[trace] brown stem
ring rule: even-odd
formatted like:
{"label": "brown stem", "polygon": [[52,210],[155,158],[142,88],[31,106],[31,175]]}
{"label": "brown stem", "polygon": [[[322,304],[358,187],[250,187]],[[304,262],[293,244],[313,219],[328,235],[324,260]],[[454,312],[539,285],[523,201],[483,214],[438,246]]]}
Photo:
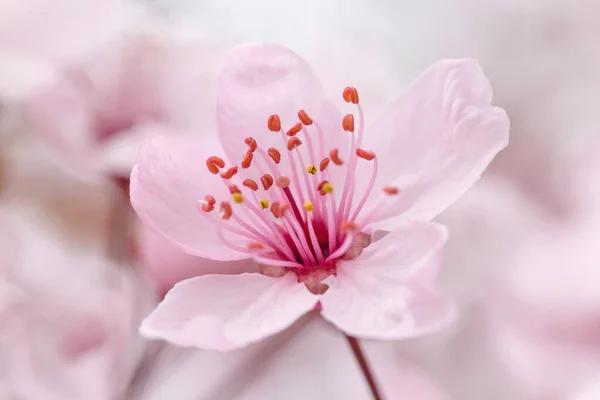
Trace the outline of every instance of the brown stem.
{"label": "brown stem", "polygon": [[354,337],[346,335],[345,336],[360,367],[363,374],[368,384],[374,400],[382,400],[379,390],[375,381],[374,376],[370,368],[367,360],[358,340]]}

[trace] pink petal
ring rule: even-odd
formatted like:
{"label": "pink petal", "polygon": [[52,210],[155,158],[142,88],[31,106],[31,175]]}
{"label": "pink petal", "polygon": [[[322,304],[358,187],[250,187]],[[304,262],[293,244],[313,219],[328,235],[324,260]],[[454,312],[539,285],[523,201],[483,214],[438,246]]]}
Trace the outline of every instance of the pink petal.
{"label": "pink petal", "polygon": [[154,338],[160,338],[180,346],[190,346],[207,349],[226,351],[242,347],[285,329],[301,316],[313,308],[318,299],[297,282],[295,275],[291,273],[281,278],[271,278],[263,275],[246,273],[239,275],[209,275],[191,279],[177,284],[167,295],[162,303],[142,324],[140,330],[143,335]]}
{"label": "pink petal", "polygon": [[[220,177],[209,172],[205,164],[208,157],[221,153],[214,137],[190,136],[184,133],[166,132],[167,136],[156,136],[146,141],[140,148],[137,164],[132,171],[131,180],[131,202],[142,221],[163,234],[187,252],[197,256],[223,261],[248,258],[247,254],[235,251],[224,245],[219,238],[216,225],[207,219],[197,208],[197,203],[208,195],[212,195],[219,202],[223,200],[228,201],[231,196]],[[213,211],[207,215],[220,221],[218,202]]]}
{"label": "pink petal", "polygon": [[361,256],[351,261],[341,261],[337,268],[337,277],[328,279],[329,289],[321,298],[323,316],[347,334],[376,339],[401,339],[421,335],[439,328],[449,322],[453,314],[451,305],[431,287],[440,265],[443,247],[447,237],[447,231],[443,226],[431,223],[411,222],[368,247],[363,252]]}
{"label": "pink petal", "polygon": [[245,260],[224,262],[211,260],[194,256],[186,253],[178,246],[140,221],[137,225],[136,234],[136,247],[143,267],[157,286],[159,291],[164,294],[180,281],[198,276],[210,274],[235,274],[245,272],[255,272],[256,264],[249,259]]}
{"label": "pink petal", "polygon": [[[253,136],[262,148],[277,147],[286,158],[287,150],[280,134],[268,130],[267,122],[270,115],[279,114],[281,121],[281,130],[286,131],[299,121],[297,114],[302,108],[322,128],[326,141],[325,146],[327,153],[334,143],[347,143],[347,137],[341,129],[341,115],[337,109],[324,99],[320,83],[307,63],[292,51],[282,46],[270,44],[248,44],[238,46],[232,50],[226,60],[219,79],[217,107],[217,124],[221,141],[228,157],[233,160],[240,159],[246,148],[244,137]],[[314,147],[318,155],[318,141],[316,137],[315,124],[310,127]],[[285,170],[288,162],[283,162],[279,165]],[[298,137],[304,142],[307,142],[301,132]],[[307,143],[299,148],[306,152]],[[308,162],[308,154],[303,155]],[[344,146],[341,151],[346,151]]]}
{"label": "pink petal", "polygon": [[[459,198],[480,176],[497,153],[507,145],[509,124],[506,114],[502,109],[491,106],[492,93],[490,85],[477,63],[472,60],[449,60],[436,63],[418,78],[403,96],[391,104],[381,117],[365,134],[365,147],[375,151],[379,158],[380,166],[376,189],[389,185],[398,187],[401,194],[387,199],[376,219],[379,229],[385,228],[385,221],[401,214],[405,218],[415,220],[430,220]],[[378,196],[372,196],[371,203],[378,201]]]}

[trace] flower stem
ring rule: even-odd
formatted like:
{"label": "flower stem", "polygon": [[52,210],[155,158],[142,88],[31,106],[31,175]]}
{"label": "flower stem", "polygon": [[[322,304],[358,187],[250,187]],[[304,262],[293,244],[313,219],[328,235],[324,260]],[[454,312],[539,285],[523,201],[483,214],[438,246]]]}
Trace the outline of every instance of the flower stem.
{"label": "flower stem", "polygon": [[369,366],[368,362],[357,338],[351,336],[345,335],[346,338],[360,367],[363,374],[368,384],[374,400],[382,400],[379,390],[375,381],[374,376]]}

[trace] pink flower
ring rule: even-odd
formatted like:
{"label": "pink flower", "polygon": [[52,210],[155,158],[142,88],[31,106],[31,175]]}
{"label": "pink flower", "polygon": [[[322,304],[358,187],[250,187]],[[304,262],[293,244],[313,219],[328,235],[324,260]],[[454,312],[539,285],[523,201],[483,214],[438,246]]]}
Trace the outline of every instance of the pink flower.
{"label": "pink flower", "polygon": [[139,143],[163,125],[175,130],[182,129],[193,130],[205,124],[213,104],[206,99],[212,99],[216,63],[221,47],[202,33],[147,18],[137,22],[114,38],[112,46],[100,49],[93,54],[61,71],[60,77],[51,85],[47,85],[28,99],[29,113],[33,130],[49,143],[69,172],[96,178],[108,174],[119,177],[129,177]]}
{"label": "pink flower", "polygon": [[[447,234],[445,228],[430,221],[460,196],[475,182],[495,155],[508,143],[508,120],[503,110],[491,106],[491,88],[476,62],[469,60],[442,61],[431,67],[366,130],[356,88],[345,88],[343,97],[353,112],[344,117],[322,92],[320,84],[305,61],[286,48],[265,44],[249,44],[234,48],[226,59],[218,83],[217,116],[218,138],[207,136],[182,138],[171,135],[155,136],[141,147],[131,178],[131,201],[139,216],[189,253],[214,260],[254,259],[260,267],[261,274],[206,275],[178,283],[140,328],[143,334],[186,346],[231,351],[287,328],[299,317],[316,307],[324,317],[349,335],[381,339],[400,339],[424,334],[448,322],[453,309],[433,286]],[[376,242],[371,235],[380,229],[390,233]]]}

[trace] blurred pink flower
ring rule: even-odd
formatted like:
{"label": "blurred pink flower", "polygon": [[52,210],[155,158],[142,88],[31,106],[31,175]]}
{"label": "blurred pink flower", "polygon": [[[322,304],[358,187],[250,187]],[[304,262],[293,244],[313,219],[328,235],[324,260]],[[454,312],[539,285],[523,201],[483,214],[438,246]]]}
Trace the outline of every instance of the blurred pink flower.
{"label": "blurred pink flower", "polygon": [[103,400],[120,398],[129,383],[141,350],[136,328],[141,315],[152,303],[152,298],[141,280],[133,272],[116,266],[94,255],[69,252],[40,227],[27,220],[12,219],[0,221],[0,247],[2,251],[0,278],[1,295],[0,302],[0,384],[9,393],[8,398],[74,400],[83,398]]}
{"label": "blurred pink flower", "polygon": [[108,174],[119,177],[129,177],[139,143],[163,126],[190,131],[206,129],[213,111],[215,67],[220,59],[219,52],[222,47],[203,33],[169,25],[164,21],[155,20],[148,17],[123,31],[112,46],[98,51],[84,60],[70,65],[53,84],[34,94],[29,100],[29,113],[33,130],[49,142],[69,171],[96,177]]}
{"label": "blurred pink flower", "polygon": [[[393,102],[365,135],[362,109],[355,88],[344,89],[345,102],[354,104],[357,115],[342,116],[335,106],[326,100],[319,83],[307,63],[285,47],[255,43],[237,47],[228,55],[220,76],[217,112],[218,136],[228,162],[216,156],[220,151],[216,136],[183,138],[172,135],[156,136],[143,144],[131,177],[131,201],[141,219],[168,237],[191,254],[215,260],[255,259],[262,274],[208,275],[180,282],[142,325],[141,331],[148,336],[166,339],[178,345],[224,350],[241,347],[278,332],[315,307],[322,308],[322,315],[347,334],[380,339],[399,339],[422,334],[447,323],[453,309],[433,286],[447,233],[442,226],[428,222],[458,198],[475,182],[495,155],[508,143],[508,120],[503,110],[491,106],[491,88],[476,62],[469,60],[443,61],[432,66],[400,98]],[[378,229],[391,232],[382,239],[371,244],[371,235]],[[218,217],[212,213],[218,199],[232,198],[235,205],[223,200]],[[288,152],[276,150],[282,141]],[[244,191],[234,184],[236,174]],[[280,121],[289,123],[287,135]]]}

